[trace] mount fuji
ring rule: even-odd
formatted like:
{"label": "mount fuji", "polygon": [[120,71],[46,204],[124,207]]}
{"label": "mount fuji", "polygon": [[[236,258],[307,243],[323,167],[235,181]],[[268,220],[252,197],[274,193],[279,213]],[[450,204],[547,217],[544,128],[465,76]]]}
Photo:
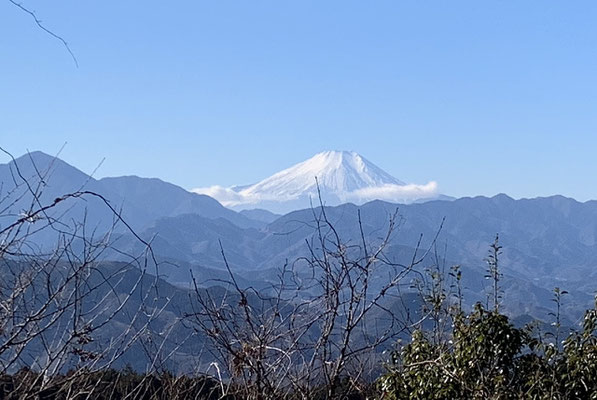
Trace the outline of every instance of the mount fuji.
{"label": "mount fuji", "polygon": [[256,209],[258,208],[281,214],[318,204],[318,185],[324,205],[336,205],[347,203],[361,204],[374,200],[383,200],[395,203],[410,203],[449,197],[438,194],[437,183],[432,181],[423,185],[407,184],[389,174],[357,153],[345,151],[326,151],[317,154],[311,158],[279,172],[255,184],[225,188],[220,186],[192,189],[193,192],[208,195],[220,201],[223,205],[236,210]]}

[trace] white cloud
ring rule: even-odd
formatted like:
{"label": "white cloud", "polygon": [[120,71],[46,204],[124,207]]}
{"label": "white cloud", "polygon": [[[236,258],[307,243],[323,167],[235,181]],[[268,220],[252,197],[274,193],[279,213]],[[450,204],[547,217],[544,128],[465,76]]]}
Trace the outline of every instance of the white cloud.
{"label": "white cloud", "polygon": [[[419,199],[423,199],[432,198],[438,195],[438,186],[436,182],[432,181],[424,185],[410,184],[404,185],[386,184],[381,186],[369,187],[350,192],[336,194],[344,202],[351,202],[359,204],[374,200],[382,200],[390,202],[405,203],[409,203]],[[207,195],[217,200],[226,207],[249,208],[258,206],[263,202],[290,202],[299,198],[282,198],[279,196],[274,196],[246,191],[242,191],[238,192],[233,189],[215,185],[210,187],[192,189],[191,192]],[[306,193],[312,197],[316,195],[315,193]]]}
{"label": "white cloud", "polygon": [[438,186],[436,182],[432,181],[424,185],[410,184],[404,185],[386,184],[381,186],[369,187],[350,192],[346,194],[346,200],[359,203],[375,200],[383,200],[391,202],[411,202],[420,199],[431,198],[438,195]]}
{"label": "white cloud", "polygon": [[217,185],[209,187],[191,189],[191,192],[207,195],[219,201],[223,205],[227,207],[234,207],[246,205],[254,205],[264,201],[283,201],[294,200],[291,198],[282,198],[279,196],[257,193],[253,193],[245,191],[236,191],[233,189]]}
{"label": "white cloud", "polygon": [[211,197],[217,200],[225,206],[232,206],[246,203],[250,203],[248,198],[237,192],[229,188],[224,187],[216,185],[211,187],[197,188],[193,189],[190,191],[199,194],[203,194]]}

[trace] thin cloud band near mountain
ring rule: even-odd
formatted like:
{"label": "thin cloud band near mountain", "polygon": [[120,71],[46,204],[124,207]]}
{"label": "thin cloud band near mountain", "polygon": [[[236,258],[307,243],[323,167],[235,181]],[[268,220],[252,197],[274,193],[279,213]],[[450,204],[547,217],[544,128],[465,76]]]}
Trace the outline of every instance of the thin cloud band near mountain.
{"label": "thin cloud band near mountain", "polygon": [[229,187],[217,186],[195,188],[193,192],[207,195],[216,199],[225,206],[237,209],[264,208],[276,212],[286,212],[310,206],[312,200],[317,198],[317,183],[327,205],[335,205],[347,202],[361,204],[374,200],[382,200],[399,203],[409,203],[443,197],[439,192],[437,182],[433,181],[423,184],[407,184],[395,178],[355,152],[326,151],[318,154],[307,160],[275,174],[253,185]]}
{"label": "thin cloud band near mountain", "polygon": [[[438,185],[434,180],[424,185],[412,184],[401,185],[389,184],[373,187],[368,187],[349,192],[334,195],[339,197],[344,202],[351,202],[357,204],[362,204],[374,200],[382,200],[390,202],[408,203],[423,199],[429,199],[439,196]],[[192,189],[192,192],[207,195],[217,200],[226,207],[235,207],[246,206],[257,205],[265,201],[290,201],[299,199],[301,196],[296,195],[282,197],[278,195],[271,195],[259,193],[244,193],[244,191],[238,192],[231,188],[216,185],[209,187]],[[315,192],[305,193],[302,196],[308,196],[313,197],[318,194]],[[323,194],[325,196],[325,190]]]}

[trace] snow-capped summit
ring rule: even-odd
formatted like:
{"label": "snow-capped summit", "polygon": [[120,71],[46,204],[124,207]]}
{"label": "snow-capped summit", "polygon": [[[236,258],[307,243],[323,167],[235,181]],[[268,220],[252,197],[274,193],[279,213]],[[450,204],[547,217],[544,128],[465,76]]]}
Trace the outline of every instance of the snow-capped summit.
{"label": "snow-capped summit", "polygon": [[309,159],[277,173],[251,186],[243,188],[238,192],[248,195],[273,195],[282,198],[292,198],[310,192],[316,192],[316,178],[323,193],[333,193],[337,194],[350,192],[372,186],[381,186],[386,184],[399,185],[404,185],[404,183],[385,172],[355,152],[341,151],[326,151],[317,154]]}
{"label": "snow-capped summit", "polygon": [[318,184],[325,205],[335,205],[348,202],[359,204],[376,199],[402,203],[408,203],[422,199],[437,198],[437,186],[434,181],[424,185],[406,184],[387,173],[357,153],[345,151],[326,151],[317,154],[309,159],[277,173],[253,185],[230,187],[232,188],[215,187],[194,189],[193,191],[214,197],[226,206],[236,209],[262,208],[277,213],[284,213],[294,210],[310,207],[312,203],[318,205],[317,188]]}

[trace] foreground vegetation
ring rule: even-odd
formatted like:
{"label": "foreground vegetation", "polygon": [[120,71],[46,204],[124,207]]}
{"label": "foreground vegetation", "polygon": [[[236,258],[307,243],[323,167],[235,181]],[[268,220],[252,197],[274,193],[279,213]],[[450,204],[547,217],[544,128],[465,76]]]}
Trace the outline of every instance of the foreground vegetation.
{"label": "foreground vegetation", "polygon": [[412,342],[395,352],[390,371],[379,380],[379,389],[383,399],[597,399],[597,308],[586,312],[582,331],[570,333],[560,347],[554,341],[542,341],[528,329],[518,329],[512,326],[507,317],[494,310],[488,311],[478,304],[469,315],[458,315],[446,341],[435,344],[426,331],[416,331],[412,338]]}
{"label": "foreground vegetation", "polygon": [[[188,309],[166,319],[164,315],[172,299],[159,280],[159,264],[149,243],[131,232],[144,245],[141,254],[130,255],[130,261],[109,266],[101,258],[113,249],[111,231],[97,235],[86,232],[85,210],[68,225],[64,215],[83,200],[101,202],[113,218],[112,224],[130,228],[108,201],[96,193],[82,190],[43,202],[46,174],[35,170],[39,178],[34,184],[15,166],[13,187],[0,197],[0,329],[0,399],[256,399],[597,399],[597,304],[585,313],[580,329],[563,329],[560,312],[566,292],[555,288],[553,320],[517,328],[503,311],[500,264],[501,248],[497,236],[487,257],[488,303],[465,307],[461,270],[457,265],[445,274],[433,242],[427,249],[416,248],[406,264],[386,256],[398,218],[392,214],[385,234],[378,241],[368,242],[359,217],[360,243],[344,242],[326,215],[324,206],[313,210],[314,234],[305,247],[307,256],[281,268],[279,280],[266,289],[241,286],[221,252],[230,277],[208,288],[197,283],[187,294]],[[186,340],[197,347],[194,373],[169,373],[168,362]],[[51,233],[56,239],[56,248],[39,248],[34,241],[40,233]],[[146,372],[121,367],[129,360],[140,361]],[[416,311],[406,307],[405,297],[417,297]],[[23,211],[16,215],[8,212],[16,203]],[[178,327],[184,335],[170,334]]]}
{"label": "foreground vegetation", "polygon": [[[385,366],[386,372],[375,380],[365,380],[351,375],[348,369],[331,384],[324,381],[305,390],[274,389],[263,380],[258,392],[254,384],[257,379],[248,366],[235,366],[246,379],[238,379],[238,375],[219,379],[205,375],[191,376],[185,375],[177,376],[166,372],[139,374],[129,367],[120,370],[109,368],[94,371],[82,368],[52,375],[24,368],[13,374],[0,374],[0,399],[23,399],[34,398],[51,400],[82,399],[229,399],[389,399],[597,399],[597,297],[594,308],[586,311],[581,329],[562,334],[559,311],[566,292],[554,289],[554,321],[547,329],[536,323],[520,328],[514,326],[506,315],[501,312],[500,275],[498,260],[501,250],[496,238],[488,259],[488,277],[492,282],[490,294],[491,306],[476,304],[470,312],[465,312],[459,295],[461,275],[457,266],[452,269],[450,290],[444,287],[444,278],[432,270],[426,270],[431,279],[425,287],[418,286],[427,317],[415,328],[406,344],[398,342]],[[245,363],[260,362],[257,357],[250,361],[246,355]]]}
{"label": "foreground vegetation", "polygon": [[[346,376],[339,386],[335,397],[345,399],[591,399],[597,399],[597,303],[595,308],[586,312],[582,329],[571,333],[557,346],[553,340],[543,339],[529,328],[520,329],[513,326],[505,315],[496,310],[487,310],[478,304],[470,314],[459,313],[454,316],[453,327],[436,343],[434,330],[416,330],[412,337],[412,341],[394,352],[387,373],[374,382],[357,385],[349,384],[350,377]],[[72,371],[64,375],[56,375],[42,385],[44,378],[41,374],[24,369],[14,374],[0,376],[0,399],[16,399],[35,398],[51,400],[65,399],[213,399],[276,398],[267,393],[247,393],[245,389],[208,377],[175,376],[167,373],[157,374],[139,374],[129,369],[92,372]],[[310,398],[328,398],[326,386],[314,389]],[[306,398],[297,393],[286,393],[283,398]]]}
{"label": "foreground vegetation", "polygon": [[458,267],[453,268],[451,276],[455,278],[456,302],[446,304],[446,292],[442,289],[441,280],[436,274],[432,286],[439,289],[432,290],[427,298],[434,324],[430,329],[418,329],[412,334],[411,342],[393,351],[389,371],[377,381],[381,398],[389,399],[597,399],[597,296],[593,308],[585,312],[581,329],[568,329],[567,335],[563,335],[560,311],[563,299],[567,292],[555,287],[553,299],[554,305],[553,322],[546,327],[536,322],[521,328],[514,327],[508,317],[500,312],[501,298],[499,260],[501,249],[497,236],[487,259],[488,267],[486,276],[492,283],[490,293],[492,307],[476,304],[471,312],[465,313],[462,308],[460,283],[461,277]]}

